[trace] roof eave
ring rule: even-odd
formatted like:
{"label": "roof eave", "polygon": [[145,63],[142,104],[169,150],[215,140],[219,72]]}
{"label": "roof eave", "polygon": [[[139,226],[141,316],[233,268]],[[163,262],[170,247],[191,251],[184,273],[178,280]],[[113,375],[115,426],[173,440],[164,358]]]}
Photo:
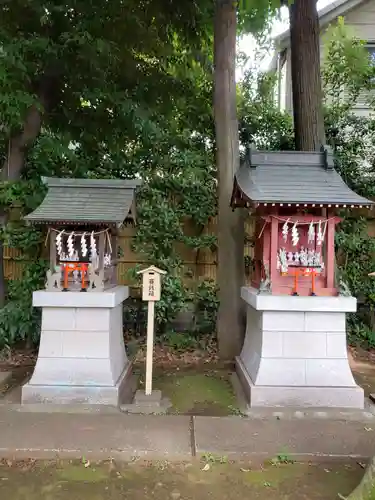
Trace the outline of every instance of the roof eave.
{"label": "roof eave", "polygon": [[42,224],[46,225],[57,224],[83,225],[121,225],[125,221],[116,220],[112,220],[108,221],[104,220],[97,221],[99,220],[74,220],[66,218],[58,219],[31,218],[27,216],[23,218],[29,223]]}
{"label": "roof eave", "polygon": [[360,208],[364,207],[371,208],[373,207],[375,203],[369,200],[365,200],[361,203],[357,202],[339,201],[331,202],[312,201],[302,200],[297,201],[289,200],[253,200],[247,197],[248,202],[259,205],[270,206],[296,206],[302,208],[318,207],[339,208]]}

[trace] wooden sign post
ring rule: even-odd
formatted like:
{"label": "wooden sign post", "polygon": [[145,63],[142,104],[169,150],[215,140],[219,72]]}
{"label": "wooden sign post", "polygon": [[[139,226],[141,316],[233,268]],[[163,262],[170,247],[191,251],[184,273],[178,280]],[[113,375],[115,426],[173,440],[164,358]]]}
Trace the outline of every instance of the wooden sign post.
{"label": "wooden sign post", "polygon": [[151,395],[152,391],[152,381],[153,359],[154,335],[154,311],[155,301],[160,300],[161,294],[161,275],[165,275],[166,271],[161,270],[154,266],[151,266],[139,272],[136,274],[141,274],[143,279],[142,286],[142,300],[148,302],[147,333],[146,369],[146,377],[145,392],[146,396]]}

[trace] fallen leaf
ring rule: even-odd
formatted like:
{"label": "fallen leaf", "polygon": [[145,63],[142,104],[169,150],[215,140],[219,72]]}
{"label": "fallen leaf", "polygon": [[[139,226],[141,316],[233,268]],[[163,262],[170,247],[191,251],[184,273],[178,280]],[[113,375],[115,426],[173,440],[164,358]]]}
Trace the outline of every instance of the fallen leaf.
{"label": "fallen leaf", "polygon": [[243,472],[249,472],[252,470],[248,469],[241,468],[240,471]]}
{"label": "fallen leaf", "polygon": [[373,430],[371,429],[373,428],[368,427],[365,427],[364,430],[368,432]]}
{"label": "fallen leaf", "polygon": [[210,468],[210,464],[206,463],[206,464],[203,468],[202,470],[204,471],[208,471]]}
{"label": "fallen leaf", "polygon": [[84,463],[84,467],[87,468],[90,466],[90,461],[88,460]]}

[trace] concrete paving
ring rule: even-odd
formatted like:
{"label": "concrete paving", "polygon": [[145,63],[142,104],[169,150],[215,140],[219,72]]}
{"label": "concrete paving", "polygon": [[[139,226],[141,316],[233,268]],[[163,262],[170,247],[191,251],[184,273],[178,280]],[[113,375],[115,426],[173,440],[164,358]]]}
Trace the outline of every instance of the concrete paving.
{"label": "concrete paving", "polygon": [[79,414],[14,412],[0,411],[0,457],[23,457],[51,459],[58,456],[62,458],[75,458],[90,457],[98,459],[119,458],[126,460],[131,460],[135,457],[141,457],[145,459],[158,459],[181,460],[191,456],[190,417],[141,416],[117,414]]}
{"label": "concrete paving", "polygon": [[329,458],[356,457],[369,458],[375,454],[375,429],[360,422],[324,420],[285,420],[269,419],[265,420],[241,419],[232,420],[235,417],[194,417],[194,446],[197,454],[210,453],[235,457],[241,457],[248,456],[269,458],[282,454],[297,458],[309,459],[325,457]]}
{"label": "concrete paving", "polygon": [[337,421],[325,419],[306,419],[284,420],[275,418],[255,419],[232,417],[147,416],[123,414],[114,408],[109,412],[99,410],[75,413],[73,409],[65,413],[52,410],[47,412],[18,410],[12,405],[4,405],[0,410],[0,456],[6,458],[40,458],[45,459],[90,457],[98,460],[111,458],[127,461],[137,458],[153,460],[185,461],[205,453],[236,458],[249,458],[253,460],[272,458],[282,453],[303,460],[325,460],[329,458],[353,457],[363,460],[370,458],[375,452],[375,426],[355,421]]}

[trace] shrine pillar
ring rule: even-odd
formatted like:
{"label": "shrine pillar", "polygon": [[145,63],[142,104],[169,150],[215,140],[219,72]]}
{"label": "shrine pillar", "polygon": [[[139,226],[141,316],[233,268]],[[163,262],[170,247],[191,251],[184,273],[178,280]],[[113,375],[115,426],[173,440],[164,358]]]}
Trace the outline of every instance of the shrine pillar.
{"label": "shrine pillar", "polygon": [[116,406],[131,396],[133,390],[131,377],[132,373],[131,364],[126,355],[123,337],[122,304],[129,294],[128,286],[117,286],[99,293],[84,293],[70,292],[58,293],[41,290],[33,293],[33,306],[42,308],[42,326],[38,359],[31,379],[22,389],[22,403],[85,404]]}
{"label": "shrine pillar", "polygon": [[352,297],[316,297],[260,295],[255,288],[243,287],[241,291],[242,299],[246,302],[247,312],[247,329],[242,352],[236,360],[236,371],[246,395],[250,407],[335,407],[364,409],[364,390],[356,385],[349,365],[346,344],[346,313],[356,311],[356,299]]}

